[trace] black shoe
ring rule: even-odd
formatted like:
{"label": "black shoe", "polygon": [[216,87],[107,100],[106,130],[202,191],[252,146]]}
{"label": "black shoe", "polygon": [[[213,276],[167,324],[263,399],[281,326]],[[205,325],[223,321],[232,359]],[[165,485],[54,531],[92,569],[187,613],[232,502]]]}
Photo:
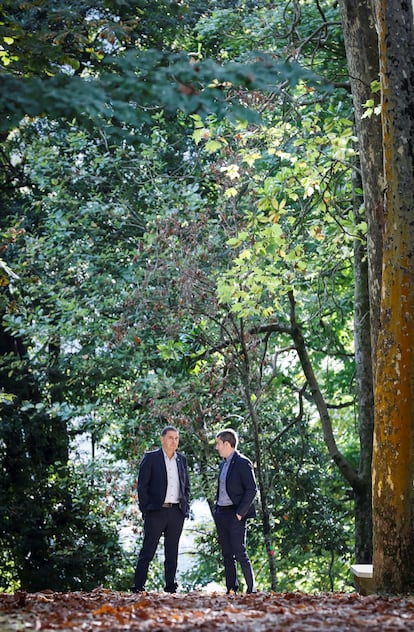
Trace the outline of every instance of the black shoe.
{"label": "black shoe", "polygon": [[229,595],[235,595],[237,593],[237,589],[235,588],[231,588],[233,589],[227,589],[226,594]]}
{"label": "black shoe", "polygon": [[133,593],[137,593],[144,592],[144,589],[139,587],[135,587],[135,586],[131,588],[131,592]]}
{"label": "black shoe", "polygon": [[176,593],[178,585],[178,584],[174,583],[176,584],[174,584],[170,586],[166,586],[164,589],[164,591],[172,594]]}

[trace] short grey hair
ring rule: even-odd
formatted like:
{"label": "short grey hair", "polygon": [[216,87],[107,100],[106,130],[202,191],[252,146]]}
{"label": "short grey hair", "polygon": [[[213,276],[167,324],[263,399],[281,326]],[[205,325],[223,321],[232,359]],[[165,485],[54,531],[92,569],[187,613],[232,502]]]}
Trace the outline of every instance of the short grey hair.
{"label": "short grey hair", "polygon": [[177,428],[171,425],[167,425],[162,429],[160,437],[161,436],[165,436],[169,431],[178,432]]}

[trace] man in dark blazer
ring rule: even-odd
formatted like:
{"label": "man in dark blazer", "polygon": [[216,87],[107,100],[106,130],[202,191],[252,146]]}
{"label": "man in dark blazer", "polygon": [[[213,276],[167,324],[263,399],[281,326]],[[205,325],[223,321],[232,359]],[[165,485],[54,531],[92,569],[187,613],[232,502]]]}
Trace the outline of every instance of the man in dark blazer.
{"label": "man in dark blazer", "polygon": [[133,592],[140,592],[144,590],[144,586],[147,579],[149,565],[155,555],[160,538],[164,533],[164,548],[165,592],[175,593],[177,588],[176,576],[179,542],[183,528],[184,520],[189,514],[189,504],[190,488],[186,456],[177,451],[179,440],[179,434],[176,428],[172,426],[165,426],[160,435],[161,449],[145,453],[140,465],[138,479],[138,503],[144,519],[144,536],[135,571]]}
{"label": "man in dark blazer", "polygon": [[214,516],[219,542],[223,556],[227,594],[236,593],[240,587],[237,577],[236,561],[240,564],[245,580],[248,593],[256,592],[254,573],[246,549],[246,519],[255,516],[254,499],[257,493],[257,489],[252,462],[237,451],[238,435],[233,429],[226,429],[219,432],[216,437],[216,448],[222,459],[219,472],[216,502]]}

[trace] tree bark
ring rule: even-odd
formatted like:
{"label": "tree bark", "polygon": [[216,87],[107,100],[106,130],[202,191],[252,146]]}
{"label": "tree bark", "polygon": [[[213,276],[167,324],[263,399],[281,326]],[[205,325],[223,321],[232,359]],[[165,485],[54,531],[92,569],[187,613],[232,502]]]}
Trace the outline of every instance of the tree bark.
{"label": "tree bark", "polygon": [[[374,382],[378,336],[382,262],[383,197],[383,167],[381,121],[379,115],[366,116],[365,103],[374,96],[370,85],[379,78],[378,39],[370,0],[340,0],[349,78],[353,100],[355,121],[359,150],[359,161],[363,194],[363,211],[367,224],[367,264],[361,241],[356,243],[354,251],[355,291],[354,335],[355,347],[356,377],[358,388],[358,407],[360,446],[360,456],[359,475],[361,483],[355,497],[355,555],[358,563],[372,562],[372,508],[371,479],[374,406]],[[362,219],[358,214],[358,205],[354,204],[356,224]]]}
{"label": "tree bark", "polygon": [[378,592],[405,593],[414,591],[414,454],[414,200],[414,43],[413,4],[404,0],[377,0],[376,5],[379,41],[385,188],[384,244],[380,332],[379,336],[375,399],[375,421],[373,467],[373,481],[374,581]]}
{"label": "tree bark", "polygon": [[353,100],[355,121],[359,147],[359,155],[363,189],[365,215],[367,223],[367,244],[370,299],[370,314],[372,349],[372,367],[375,367],[379,319],[382,261],[383,193],[384,188],[383,175],[381,122],[379,115],[364,116],[366,112],[365,103],[374,97],[371,84],[379,79],[378,39],[372,9],[371,0],[340,0],[349,78]]}
{"label": "tree bark", "polygon": [[[362,235],[354,242],[354,327],[355,369],[355,376],[358,392],[358,421],[360,452],[359,466],[358,470],[361,483],[359,490],[355,497],[355,558],[358,563],[372,563],[372,453],[374,418],[374,402],[372,360],[372,352],[369,315],[370,311],[368,269],[365,240]],[[359,210],[361,197],[358,193],[354,193],[354,199],[353,203],[356,222],[358,224],[361,219]],[[354,192],[361,188],[358,170],[354,170]]]}

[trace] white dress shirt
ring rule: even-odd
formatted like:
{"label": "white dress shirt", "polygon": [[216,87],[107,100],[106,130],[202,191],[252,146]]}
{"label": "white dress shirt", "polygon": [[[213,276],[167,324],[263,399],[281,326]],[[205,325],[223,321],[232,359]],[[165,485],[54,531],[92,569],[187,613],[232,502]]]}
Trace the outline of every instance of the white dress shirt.
{"label": "white dress shirt", "polygon": [[167,472],[167,489],[165,498],[164,503],[179,503],[180,495],[180,488],[176,452],[170,459],[167,455],[163,449],[165,463]]}

